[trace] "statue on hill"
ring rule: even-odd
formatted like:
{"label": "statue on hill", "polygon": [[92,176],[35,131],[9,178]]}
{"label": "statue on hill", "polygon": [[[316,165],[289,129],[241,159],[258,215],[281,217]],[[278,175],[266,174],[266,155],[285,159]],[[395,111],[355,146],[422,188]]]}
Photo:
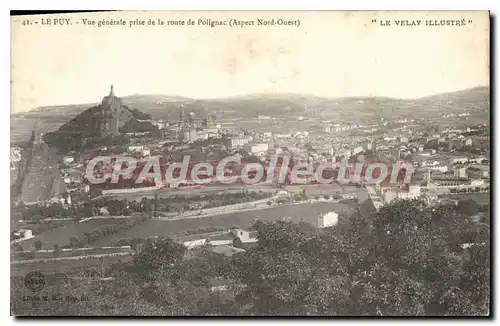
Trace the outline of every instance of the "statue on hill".
{"label": "statue on hill", "polygon": [[100,121],[99,132],[101,137],[112,136],[117,136],[120,134],[119,129],[125,125],[129,120],[133,118],[133,115],[131,111],[123,105],[122,100],[114,95],[113,85],[111,85],[109,95],[103,98],[101,108],[102,120]]}
{"label": "statue on hill", "polygon": [[114,143],[113,139],[120,139],[124,137],[122,129],[132,121],[145,117],[151,117],[144,114],[136,109],[131,109],[124,105],[121,98],[117,97],[114,92],[114,87],[111,85],[109,94],[103,98],[101,104],[90,108],[79,114],[62,126],[57,131],[47,134],[46,141],[63,152],[74,150],[78,151],[82,149],[82,144],[92,144],[97,145],[109,142]]}

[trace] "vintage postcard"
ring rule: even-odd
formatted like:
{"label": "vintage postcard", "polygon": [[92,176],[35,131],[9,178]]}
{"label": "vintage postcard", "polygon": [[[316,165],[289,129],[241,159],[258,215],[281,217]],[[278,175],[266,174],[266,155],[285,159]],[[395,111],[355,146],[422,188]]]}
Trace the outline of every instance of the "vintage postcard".
{"label": "vintage postcard", "polygon": [[113,11],[85,13],[11,15],[11,140],[10,157],[11,227],[10,231],[11,315],[21,316],[490,316],[490,13],[485,11]]}

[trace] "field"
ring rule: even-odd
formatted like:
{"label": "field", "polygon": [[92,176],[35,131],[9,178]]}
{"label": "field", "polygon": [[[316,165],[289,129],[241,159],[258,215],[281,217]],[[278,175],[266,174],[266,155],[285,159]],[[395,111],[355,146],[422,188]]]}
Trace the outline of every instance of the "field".
{"label": "field", "polygon": [[267,209],[227,214],[208,217],[194,218],[188,218],[169,221],[165,220],[148,220],[133,228],[125,232],[116,234],[95,243],[95,246],[106,246],[110,245],[115,241],[122,239],[138,237],[168,236],[190,229],[194,229],[212,226],[229,228],[234,227],[248,228],[256,218],[265,221],[273,221],[286,219],[297,223],[301,221],[317,226],[317,215],[324,214],[333,210],[341,215],[348,214],[351,209],[350,205],[339,203],[317,203],[313,204],[305,204],[281,206]]}
{"label": "field", "polygon": [[[340,214],[347,211],[349,205],[338,203],[318,203],[314,204],[304,204],[276,207],[267,209],[220,215],[208,217],[190,218],[169,221],[151,220],[146,221],[126,231],[113,235],[108,238],[95,242],[91,247],[109,246],[115,241],[121,239],[135,237],[166,236],[190,229],[196,229],[211,226],[217,226],[227,228],[235,226],[247,228],[251,225],[254,219],[260,219],[266,221],[271,221],[289,217],[292,221],[296,222],[303,221],[315,225],[318,214],[327,212],[334,210]],[[69,239],[91,231],[102,226],[116,223],[117,219],[103,219],[90,220],[80,223],[75,222],[40,233],[34,233],[35,237],[25,241],[19,242],[24,251],[28,251],[33,250],[35,241],[40,240],[42,243],[42,249],[53,249],[54,245],[64,246],[69,244]],[[314,192],[319,194],[325,191],[318,188]]]}
{"label": "field", "polygon": [[53,229],[62,227],[68,225],[76,223],[74,220],[68,219],[70,220],[47,221],[27,222],[11,221],[11,230],[25,229],[29,229],[33,231],[33,234],[39,234],[47,232]]}
{"label": "field", "polygon": [[[101,268],[101,261],[97,258],[90,258],[92,259],[71,260],[49,261],[49,262],[15,265],[11,265],[11,276],[25,276],[28,272],[38,271],[45,275],[57,272],[62,272],[80,268],[89,268],[93,267],[99,269]],[[103,268],[105,269],[112,265],[121,261],[123,262],[131,260],[133,256],[117,256],[113,257],[106,257],[103,261]]]}
{"label": "field", "polygon": [[[215,226],[227,228],[236,227],[248,228],[256,218],[265,221],[273,221],[285,219],[295,222],[303,221],[316,226],[316,219],[319,214],[323,214],[333,210],[342,216],[349,213],[353,208],[351,204],[335,203],[317,203],[311,204],[286,205],[267,209],[199,218],[189,218],[169,221],[153,220],[148,220],[127,231],[113,235],[93,244],[93,247],[110,246],[114,240],[137,237],[169,236],[190,229],[196,229],[211,226]],[[55,229],[39,235],[35,238],[21,243],[26,250],[33,250],[33,242],[37,239],[42,240],[42,249],[52,249],[55,242],[61,246],[68,243],[70,237],[76,236],[106,224],[117,223],[114,219],[88,220],[83,223],[76,223]],[[100,259],[93,258],[77,260],[65,260],[19,265],[11,265],[11,274],[15,276],[23,276],[32,271],[39,271],[46,275],[55,272],[68,271],[76,268],[101,267]],[[129,256],[105,257],[104,262],[105,269],[114,263],[131,259],[130,255]]]}
{"label": "field", "polygon": [[[112,247],[114,248],[80,248],[71,250],[65,249],[60,252],[58,258],[73,257],[93,255],[97,255],[119,253],[127,253],[132,251],[128,248]],[[26,252],[11,252],[11,261],[23,261],[35,259],[51,259],[55,258],[53,251],[32,251],[29,253],[33,256],[30,258],[26,258]]]}
{"label": "field", "polygon": [[38,234],[34,234],[34,238],[25,241],[19,242],[25,251],[33,250],[34,241],[40,240],[42,243],[42,249],[53,249],[54,244],[61,246],[61,247],[68,244],[71,237],[76,237],[86,232],[89,232],[101,226],[115,223],[119,220],[113,219],[93,219],[80,223],[76,222],[60,227],[49,230],[49,231]]}

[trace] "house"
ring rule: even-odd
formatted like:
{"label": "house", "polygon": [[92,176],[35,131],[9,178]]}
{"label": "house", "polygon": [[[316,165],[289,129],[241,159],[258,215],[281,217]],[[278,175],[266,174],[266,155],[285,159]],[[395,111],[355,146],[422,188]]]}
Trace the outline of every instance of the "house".
{"label": "house", "polygon": [[191,249],[205,245],[207,243],[207,239],[206,235],[198,234],[194,234],[196,235],[185,236],[178,238],[178,241],[182,243],[187,249]]}
{"label": "house", "polygon": [[194,142],[198,140],[208,139],[208,133],[203,131],[198,130],[193,128],[190,128],[192,129],[187,130],[182,133],[182,140],[189,142],[189,143]]}
{"label": "house", "polygon": [[400,193],[399,198],[404,199],[415,199],[420,197],[421,193],[421,185],[417,183],[413,183],[408,186],[408,190]]}
{"label": "house", "polygon": [[269,150],[267,151],[269,155],[278,155],[282,153],[283,151],[283,149],[281,148],[269,148],[271,149],[267,149]]}
{"label": "house", "polygon": [[467,163],[469,159],[466,157],[460,157],[456,158],[453,158],[451,161],[452,164],[462,164]]}
{"label": "house", "polygon": [[151,124],[155,126],[159,129],[163,129],[167,127],[167,123],[166,123],[161,120],[157,120],[159,121],[151,121]]}
{"label": "house", "polygon": [[132,146],[128,146],[128,151],[131,152],[141,152],[144,148],[144,146],[142,145],[130,145]]}
{"label": "house", "polygon": [[467,176],[467,168],[465,167],[459,167],[454,169],[454,176],[460,178],[466,178]]}
{"label": "house", "polygon": [[220,277],[219,277],[209,280],[210,288],[211,292],[221,292],[226,291],[232,289],[236,289],[240,290],[246,288],[246,284],[239,284],[234,282],[234,280],[225,279]]}
{"label": "house", "polygon": [[20,229],[18,230],[13,232],[13,238],[14,238],[13,242],[18,242],[30,239],[34,237],[31,229]]}
{"label": "house", "polygon": [[484,180],[480,179],[474,179],[473,181],[472,179],[470,185],[473,186],[480,186],[485,185],[485,184]]}
{"label": "house", "polygon": [[339,196],[343,199],[357,199],[357,194],[355,193],[344,193],[346,194],[342,194]]}
{"label": "house", "polygon": [[207,241],[210,245],[215,246],[228,245],[232,245],[234,240],[234,235],[230,233],[225,233],[227,234],[223,234],[210,237]]}
{"label": "house", "polygon": [[469,158],[469,163],[474,163],[481,164],[488,159],[485,158],[487,157],[481,156],[474,158]]}
{"label": "house", "polygon": [[67,156],[63,157],[63,160],[64,164],[68,165],[74,162],[74,157],[70,156]]}
{"label": "house", "polygon": [[20,162],[22,157],[22,153],[21,155],[22,149],[19,147],[16,146],[11,148],[11,161],[16,162]]}
{"label": "house", "polygon": [[381,188],[381,194],[383,199],[385,203],[390,203],[394,200],[399,199],[405,200],[416,199],[421,196],[421,188],[420,184],[416,183],[411,184],[406,186],[390,186]]}
{"label": "house", "polygon": [[253,243],[257,242],[257,232],[253,231],[249,231],[242,229],[234,229],[230,232],[236,237],[244,244],[245,243]]}
{"label": "house", "polygon": [[336,154],[337,158],[338,157],[350,158],[352,154],[352,151],[348,149],[343,149],[339,151]]}
{"label": "house", "polygon": [[260,143],[262,144],[257,144],[250,147],[250,151],[252,154],[259,155],[259,154],[267,152],[269,148],[269,145],[266,143]]}
{"label": "house", "polygon": [[322,228],[334,226],[337,224],[339,215],[333,211],[318,217],[317,226],[318,228]]}
{"label": "house", "polygon": [[252,141],[254,139],[251,137],[232,137],[228,139],[227,148],[228,146],[231,150],[232,149],[240,148]]}
{"label": "house", "polygon": [[418,155],[425,156],[430,156],[435,154],[436,153],[435,150],[426,150],[420,151],[420,150],[419,148],[420,154]]}
{"label": "house", "polygon": [[281,198],[281,200],[286,200],[290,199],[291,195],[288,191],[284,190],[280,190],[276,195],[276,199],[278,202]]}
{"label": "house", "polygon": [[201,238],[203,239],[199,239],[184,241],[183,244],[186,248],[187,246],[187,249],[190,249],[202,246],[206,244],[206,238]]}
{"label": "house", "polygon": [[69,208],[67,207],[71,206],[71,196],[69,193],[65,196],[61,196],[63,195],[52,197],[49,201],[49,203],[59,203],[65,208]]}
{"label": "house", "polygon": [[77,169],[68,169],[64,170],[61,170],[62,176],[63,174],[63,179],[66,184],[75,183],[81,183],[82,181],[82,174],[83,172]]}
{"label": "house", "polygon": [[359,146],[360,147],[356,147],[353,151],[354,156],[355,155],[360,153],[363,152],[363,147]]}
{"label": "house", "polygon": [[485,178],[489,177],[489,167],[480,165],[480,166],[469,167],[467,170],[467,176],[470,178],[474,178],[476,179],[481,178]]}
{"label": "house", "polygon": [[448,166],[444,165],[434,165],[429,168],[433,171],[438,171],[442,173],[448,172]]}

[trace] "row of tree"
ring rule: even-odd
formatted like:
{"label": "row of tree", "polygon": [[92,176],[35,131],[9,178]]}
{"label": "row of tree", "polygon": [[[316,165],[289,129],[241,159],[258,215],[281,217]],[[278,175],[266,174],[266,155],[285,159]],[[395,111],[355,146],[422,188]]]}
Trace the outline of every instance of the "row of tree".
{"label": "row of tree", "polygon": [[106,198],[98,199],[93,201],[94,207],[98,212],[100,208],[105,207],[109,214],[113,216],[126,215],[130,215],[134,213],[173,212],[186,211],[190,210],[217,207],[242,203],[268,198],[273,194],[260,191],[256,192],[223,193],[217,196],[204,195],[190,196],[171,196],[166,198],[162,198],[156,195],[154,199],[144,197],[139,201],[129,201],[125,199],[120,200],[116,199],[111,200]]}
{"label": "row of tree", "polygon": [[123,232],[130,229],[135,226],[145,221],[148,218],[145,216],[140,216],[135,218],[119,219],[116,223],[104,225],[98,228],[94,229],[89,232],[86,232],[79,236],[75,237],[71,237],[69,240],[70,243],[63,248],[81,248],[86,246],[91,245],[96,242],[117,233]]}

